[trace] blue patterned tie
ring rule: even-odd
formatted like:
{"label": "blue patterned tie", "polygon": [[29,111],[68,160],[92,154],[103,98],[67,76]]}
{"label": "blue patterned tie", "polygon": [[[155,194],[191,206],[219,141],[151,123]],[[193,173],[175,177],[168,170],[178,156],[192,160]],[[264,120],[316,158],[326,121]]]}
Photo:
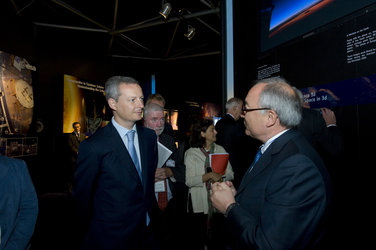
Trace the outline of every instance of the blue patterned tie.
{"label": "blue patterned tie", "polygon": [[142,173],[141,169],[137,155],[134,145],[134,138],[135,132],[134,130],[130,130],[126,135],[127,135],[128,143],[128,150],[133,161],[137,171],[142,182]]}
{"label": "blue patterned tie", "polygon": [[[138,158],[136,152],[134,144],[134,138],[135,132],[134,130],[130,130],[126,135],[127,135],[128,143],[128,150],[133,161],[142,183],[142,173]],[[146,225],[148,225],[150,221],[150,219],[148,213],[146,213]]]}
{"label": "blue patterned tie", "polygon": [[263,147],[260,147],[257,152],[253,162],[251,165],[250,170],[247,172],[250,173],[252,171],[254,166],[257,162],[261,156],[262,155],[261,148]]}

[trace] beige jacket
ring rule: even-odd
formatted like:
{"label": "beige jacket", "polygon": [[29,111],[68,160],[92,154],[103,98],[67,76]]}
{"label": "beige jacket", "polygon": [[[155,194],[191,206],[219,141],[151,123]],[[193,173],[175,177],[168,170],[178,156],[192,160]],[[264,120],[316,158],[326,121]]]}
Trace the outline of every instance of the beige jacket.
{"label": "beige jacket", "polygon": [[[204,154],[198,147],[188,149],[185,153],[184,161],[186,168],[186,179],[185,183],[189,188],[189,192],[191,195],[193,209],[194,213],[198,213],[202,212],[206,214],[208,213],[208,195],[205,184],[202,180],[202,176],[206,173],[204,167],[206,158]],[[225,174],[225,180],[231,181],[235,177],[230,163],[228,163]],[[221,145],[214,144],[214,153],[226,153],[225,149]]]}

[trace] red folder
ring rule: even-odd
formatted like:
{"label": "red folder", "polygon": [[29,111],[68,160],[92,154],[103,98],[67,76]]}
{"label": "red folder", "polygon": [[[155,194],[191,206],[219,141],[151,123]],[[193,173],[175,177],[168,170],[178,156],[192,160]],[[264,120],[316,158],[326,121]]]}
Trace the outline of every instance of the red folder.
{"label": "red folder", "polygon": [[212,171],[218,173],[222,175],[224,175],[227,167],[229,158],[229,154],[227,153],[212,153],[214,154],[209,154],[210,165],[212,169]]}

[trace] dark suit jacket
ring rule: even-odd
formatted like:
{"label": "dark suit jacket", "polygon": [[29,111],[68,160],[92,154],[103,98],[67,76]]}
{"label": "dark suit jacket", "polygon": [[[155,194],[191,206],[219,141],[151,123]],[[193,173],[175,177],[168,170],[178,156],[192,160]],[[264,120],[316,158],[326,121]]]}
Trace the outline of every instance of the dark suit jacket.
{"label": "dark suit jacket", "polygon": [[[177,149],[176,147],[175,140],[171,135],[162,133],[159,138],[159,142],[165,146],[172,151],[172,153],[169,159],[172,159],[175,163],[175,167],[171,167],[171,169],[177,182],[181,183],[185,183],[185,166],[182,159],[181,159]],[[172,185],[170,187],[173,189]]]}
{"label": "dark suit jacket", "polygon": [[314,244],[321,237],[331,202],[331,184],[328,174],[320,157],[302,135],[297,130],[289,130],[274,141],[264,153],[256,164],[251,172],[245,175],[237,191],[236,200],[240,205],[230,210],[227,221],[229,230],[237,240],[239,250],[244,247],[259,249],[304,249]]}
{"label": "dark suit jacket", "polygon": [[[170,168],[174,174],[175,182],[169,180],[169,186],[171,190],[173,197],[168,203],[168,207],[166,211],[175,210],[170,212],[175,213],[184,213],[186,210],[186,203],[188,192],[188,188],[185,184],[185,171],[186,169],[183,160],[180,155],[176,147],[175,140],[171,135],[166,134],[162,133],[159,137],[159,142],[172,151],[172,153],[169,159],[173,160],[175,163],[175,167]],[[165,163],[164,167],[167,165]]]}
{"label": "dark suit jacket", "polygon": [[74,163],[76,161],[79,147],[80,143],[85,139],[85,134],[81,132],[80,134],[80,138],[77,137],[74,131],[68,135],[68,147],[69,147],[72,159],[70,160]]}
{"label": "dark suit jacket", "polygon": [[31,238],[33,234],[38,214],[38,202],[37,195],[35,190],[26,165],[24,161],[17,159],[9,158],[4,156],[0,156],[0,218],[1,238],[0,249],[27,249]]}
{"label": "dark suit jacket", "polygon": [[242,132],[238,124],[230,114],[227,114],[216,123],[215,128],[217,132],[217,138],[216,143],[224,147],[225,149],[228,153],[232,153],[235,149],[234,140],[236,140],[236,138],[244,135],[244,129]]}
{"label": "dark suit jacket", "polygon": [[159,211],[157,205],[154,192],[154,177],[157,164],[157,138],[154,131],[137,125],[137,129],[140,151],[143,182],[141,182],[132,160],[123,142],[111,121],[107,126],[101,129],[80,144],[74,181],[73,196],[76,202],[79,216],[87,230],[86,238],[84,243],[85,249],[144,249],[146,230],[146,211],[148,213],[152,222]]}
{"label": "dark suit jacket", "polygon": [[302,120],[298,127],[298,129],[321,155],[326,153],[330,157],[340,155],[343,151],[343,139],[340,131],[338,127],[336,126],[327,127],[325,121],[319,111],[306,108],[302,108]]}

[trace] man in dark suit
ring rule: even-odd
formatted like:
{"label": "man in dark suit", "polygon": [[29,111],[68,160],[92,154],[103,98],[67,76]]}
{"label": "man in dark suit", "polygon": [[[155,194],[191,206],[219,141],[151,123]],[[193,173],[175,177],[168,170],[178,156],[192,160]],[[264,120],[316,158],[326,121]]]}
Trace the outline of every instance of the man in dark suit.
{"label": "man in dark suit", "polygon": [[185,183],[185,166],[179,154],[175,143],[175,139],[169,134],[163,133],[165,126],[164,108],[157,104],[153,103],[150,103],[145,105],[143,123],[145,127],[153,129],[158,137],[159,142],[164,146],[169,149],[172,153],[160,168],[157,168],[155,175],[155,192],[159,207],[163,213],[159,224],[158,237],[161,243],[162,249],[176,249],[176,246],[182,242],[186,236],[183,230],[185,227],[185,223],[183,223],[186,213],[186,202],[188,193],[188,189]]}
{"label": "man in dark suit", "polygon": [[244,131],[240,130],[240,128],[237,122],[240,118],[242,112],[243,102],[240,98],[232,97],[226,103],[226,115],[223,117],[216,123],[215,128],[217,132],[217,139],[216,143],[224,147],[227,152],[232,151],[234,138],[239,137],[243,135]]}
{"label": "man in dark suit", "polygon": [[308,103],[304,101],[304,97],[301,91],[297,88],[293,87],[299,96],[303,108],[302,111],[302,119],[300,123],[297,128],[306,138],[324,159],[330,160],[330,158],[339,156],[343,153],[344,147],[343,138],[340,130],[337,126],[335,113],[331,110],[327,108],[321,108],[320,111],[313,109],[311,109]]}
{"label": "man in dark suit", "polygon": [[244,123],[241,118],[241,116],[243,105],[243,101],[236,97],[231,97],[226,103],[226,115],[223,117],[216,123],[215,128],[217,132],[216,143],[224,147],[229,154],[229,160],[234,172],[234,178],[233,183],[236,189],[238,187],[242,178],[252,159],[247,156],[255,154],[260,144],[257,140],[246,136],[245,131]]}
{"label": "man in dark suit", "polygon": [[74,122],[72,125],[74,131],[72,133],[68,134],[68,143],[70,162],[70,166],[68,180],[68,189],[70,193],[72,190],[73,177],[75,169],[75,166],[78,155],[78,151],[80,143],[86,138],[85,134],[81,132],[81,124],[78,122]]}
{"label": "man in dark suit", "polygon": [[86,137],[84,133],[81,133],[81,124],[78,122],[74,122],[72,125],[74,131],[70,134],[68,136],[68,145],[71,150],[72,154],[72,155],[74,158],[75,161],[78,155],[78,151],[79,145]]}
{"label": "man in dark suit", "polygon": [[115,76],[108,79],[105,85],[106,99],[113,113],[111,122],[81,143],[74,180],[73,195],[77,205],[79,219],[83,222],[86,233],[84,244],[84,249],[122,249],[149,249],[154,246],[151,227],[159,212],[154,193],[154,177],[157,164],[157,137],[154,131],[134,124],[142,118],[143,108],[143,93],[139,84],[135,79],[128,77]]}
{"label": "man in dark suit", "polygon": [[233,249],[310,249],[316,245],[324,232],[332,200],[331,185],[328,173],[320,157],[299,131],[291,129],[299,124],[301,117],[301,107],[299,98],[290,85],[283,78],[268,78],[260,81],[249,90],[245,101],[244,116],[247,134],[263,142],[259,156],[251,165],[243,179],[237,191],[230,182],[213,184],[211,200],[216,208],[225,215],[228,230],[231,234],[234,241]]}

